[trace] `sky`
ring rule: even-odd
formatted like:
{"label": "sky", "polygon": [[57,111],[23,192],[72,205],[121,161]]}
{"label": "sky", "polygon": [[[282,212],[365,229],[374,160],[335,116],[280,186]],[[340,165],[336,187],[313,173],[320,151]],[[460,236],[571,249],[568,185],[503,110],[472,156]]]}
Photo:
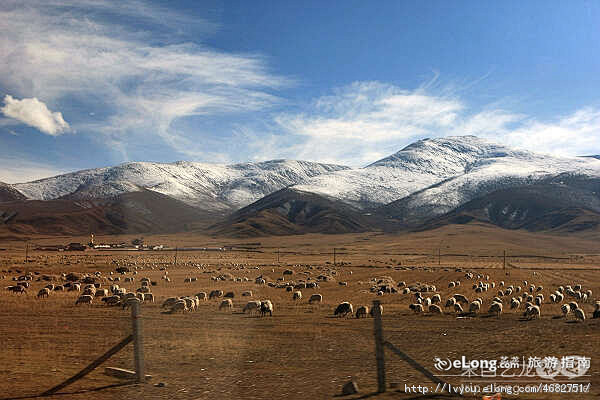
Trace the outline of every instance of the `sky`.
{"label": "sky", "polygon": [[16,183],[76,170],[107,166],[132,161],[174,162],[180,160],[233,163],[285,158],[334,163],[360,167],[387,156],[419,139],[472,134],[514,147],[569,157],[600,153],[600,1],[380,1],[213,1],[4,0],[0,4],[0,182]]}

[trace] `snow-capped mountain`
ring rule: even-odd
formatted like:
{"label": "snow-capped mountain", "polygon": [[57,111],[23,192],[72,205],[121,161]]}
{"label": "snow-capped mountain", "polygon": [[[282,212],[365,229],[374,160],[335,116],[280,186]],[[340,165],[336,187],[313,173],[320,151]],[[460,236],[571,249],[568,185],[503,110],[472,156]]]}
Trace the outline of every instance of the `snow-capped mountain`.
{"label": "snow-capped mountain", "polygon": [[540,179],[563,173],[594,177],[600,177],[600,160],[579,157],[565,158],[539,154],[514,149],[472,136],[463,136],[421,140],[406,147],[397,153],[360,169],[345,170],[317,176],[308,183],[297,185],[292,189],[319,194],[344,201],[360,208],[372,208],[391,203],[389,207],[400,206],[406,213],[433,216],[443,214],[475,198],[499,189],[531,183]]}
{"label": "snow-capped mountain", "polygon": [[307,181],[314,176],[348,168],[343,166],[291,160],[274,160],[265,162],[225,165],[191,162],[162,163],[142,162],[133,162],[112,167],[84,170],[26,183],[16,184],[12,186],[31,200],[49,200],[62,198],[75,199],[90,199],[105,198],[146,189],[166,195],[202,209],[216,211],[228,211],[238,209],[282,188]]}
{"label": "snow-capped mountain", "polygon": [[[60,200],[72,208],[83,200],[108,199],[108,202],[91,203],[103,207],[97,211],[109,221],[119,215],[124,224],[133,219],[131,226],[150,226],[148,222],[164,210],[163,221],[170,221],[172,214],[187,222],[178,225],[192,229],[190,223],[213,223],[220,220],[219,232],[247,233],[312,232],[326,226],[328,230],[402,229],[423,226],[438,217],[438,224],[453,220],[443,216],[460,209],[466,204],[482,198],[468,207],[470,218],[513,226],[513,220],[500,222],[501,218],[480,217],[489,210],[512,208],[537,216],[535,202],[528,208],[525,203],[543,191],[540,187],[552,189],[543,204],[551,204],[553,196],[560,196],[563,205],[560,210],[546,206],[550,220],[570,207],[600,215],[596,210],[600,191],[595,182],[600,182],[600,160],[593,157],[558,157],[514,149],[472,136],[462,136],[420,140],[389,156],[362,168],[351,169],[343,166],[302,161],[278,160],[256,163],[224,165],[190,162],[163,163],[137,162],[111,167],[80,171],[27,183],[4,185],[9,197],[18,200],[21,195],[34,200]],[[556,190],[553,185],[564,185],[577,188],[577,196],[564,200],[570,189]],[[519,202],[505,202],[518,187]],[[593,226],[581,216],[581,226]],[[119,208],[126,200],[131,203],[129,207]],[[540,226],[552,226],[533,221]],[[137,215],[146,210],[143,218]]]}

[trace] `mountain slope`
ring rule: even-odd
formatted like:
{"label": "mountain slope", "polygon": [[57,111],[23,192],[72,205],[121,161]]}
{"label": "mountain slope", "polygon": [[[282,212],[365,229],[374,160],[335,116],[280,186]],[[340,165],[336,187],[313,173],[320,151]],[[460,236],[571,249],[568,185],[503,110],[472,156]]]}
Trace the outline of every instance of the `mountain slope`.
{"label": "mountain slope", "polygon": [[363,168],[336,172],[321,175],[311,179],[309,183],[293,186],[299,190],[315,193],[339,199],[361,208],[374,207],[400,199],[448,179],[469,173],[478,163],[506,158],[516,160],[528,160],[532,158],[532,153],[516,150],[472,136],[463,136],[432,139],[423,139],[408,146],[393,155],[378,161]]}
{"label": "mountain slope", "polygon": [[128,163],[113,167],[85,170],[27,183],[13,185],[30,199],[43,200],[68,199],[73,200],[84,200],[108,198],[125,193],[137,192],[145,189],[160,193],[185,202],[198,208],[215,212],[229,212],[251,203],[277,190],[295,184],[304,182],[317,175],[348,168],[342,166],[290,160],[273,160],[268,162],[223,165],[189,162],[179,162],[168,164],[144,162]]}
{"label": "mountain slope", "polygon": [[2,182],[0,182],[0,203],[5,202],[23,200],[26,198],[24,195],[10,185]]}
{"label": "mountain slope", "polygon": [[443,216],[430,219],[418,229],[428,229],[448,224],[460,224],[478,222],[496,225],[508,229],[522,229],[533,231],[557,232],[561,233],[594,230],[600,228],[600,179],[589,179],[579,176],[567,176],[563,175],[534,184],[498,190],[468,202]]}
{"label": "mountain slope", "polygon": [[389,218],[398,219],[409,225],[416,225],[431,217],[449,212],[471,200],[500,189],[529,184],[565,173],[600,178],[600,162],[592,158],[571,157],[557,157],[513,149],[471,136],[420,140],[406,147],[399,152],[363,168],[335,172],[314,177],[308,184],[297,185],[292,188],[335,198],[362,209],[373,209],[383,206],[382,214]]}
{"label": "mountain slope", "polygon": [[0,204],[0,216],[6,216],[0,219],[0,231],[22,234],[43,234],[88,235],[89,233],[110,234],[150,232],[177,232],[195,229],[206,226],[211,217],[198,209],[164,195],[146,190],[123,194],[108,199],[79,201],[62,199],[41,201],[37,200],[15,201]]}
{"label": "mountain slope", "polygon": [[220,235],[242,237],[276,235],[300,234],[312,232],[327,233],[340,233],[359,232],[376,229],[376,224],[359,210],[340,201],[332,200],[322,196],[290,189],[283,189],[237,211],[224,221],[215,225],[211,229],[214,233]]}

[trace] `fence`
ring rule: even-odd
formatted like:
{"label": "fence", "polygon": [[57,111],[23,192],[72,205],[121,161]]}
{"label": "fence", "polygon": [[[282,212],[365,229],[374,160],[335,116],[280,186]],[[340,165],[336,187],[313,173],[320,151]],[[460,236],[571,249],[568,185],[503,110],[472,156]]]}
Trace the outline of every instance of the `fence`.
{"label": "fence", "polygon": [[135,372],[117,368],[107,368],[107,374],[118,377],[130,379],[133,378],[136,382],[141,383],[150,377],[144,373],[144,366],[143,345],[140,306],[140,302],[132,302],[132,334],[128,336],[75,375],[41,394],[41,396],[46,396],[54,394],[60,390],[84,377],[121,350],[132,341],[134,348],[134,362]]}
{"label": "fence", "polygon": [[432,381],[438,384],[449,393],[459,397],[459,394],[453,393],[445,389],[451,386],[433,374],[405,353],[389,342],[384,339],[380,305],[382,304],[377,300],[373,300],[374,329],[378,384],[378,392],[381,393],[386,392],[387,388],[386,380],[385,361],[385,349],[386,347],[401,358],[411,366],[411,367],[420,372]]}

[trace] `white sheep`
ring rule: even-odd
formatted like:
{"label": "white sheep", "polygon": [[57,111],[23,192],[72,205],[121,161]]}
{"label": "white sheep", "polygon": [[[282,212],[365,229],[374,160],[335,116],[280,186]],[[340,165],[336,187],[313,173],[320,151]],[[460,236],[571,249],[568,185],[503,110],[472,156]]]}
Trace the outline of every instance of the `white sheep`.
{"label": "white sheep", "polygon": [[366,306],[362,306],[358,308],[355,315],[357,319],[358,318],[363,317],[367,317],[367,316],[369,312],[369,308]]}
{"label": "white sheep", "polygon": [[[273,312],[274,309],[273,304],[270,300],[262,300],[260,310],[261,316],[265,316],[268,312],[270,316],[272,316]],[[352,313],[352,309],[350,309],[350,313]]]}
{"label": "white sheep", "polygon": [[531,305],[526,309],[525,314],[530,318],[528,319],[532,319],[534,318],[539,319],[541,315],[541,311],[539,306],[535,305]]}
{"label": "white sheep", "polygon": [[50,293],[50,290],[47,288],[41,288],[37,295],[37,298],[48,297],[49,297]]}
{"label": "white sheep", "polygon": [[244,314],[247,310],[251,314],[255,313],[254,312],[258,313],[260,311],[261,303],[260,301],[249,301],[244,307],[242,311],[243,311]]}
{"label": "white sheep", "polygon": [[497,302],[492,302],[490,307],[489,309],[489,313],[496,313],[497,317],[499,317],[502,312],[503,306],[501,303]]}
{"label": "white sheep", "polygon": [[188,310],[185,301],[181,300],[178,300],[172,304],[169,312],[172,313],[176,313],[174,312],[180,311],[183,313],[187,312]]}
{"label": "white sheep", "polygon": [[570,313],[571,309],[570,305],[568,304],[563,304],[561,307],[561,311],[563,315],[563,317],[565,317]]}
{"label": "white sheep", "polygon": [[433,304],[429,306],[429,312],[433,314],[443,314],[442,310],[437,304]]}
{"label": "white sheep", "polygon": [[295,291],[293,294],[293,300],[295,301],[300,300],[302,299],[302,295],[301,291]]}
{"label": "white sheep", "polygon": [[424,310],[424,308],[422,304],[416,303],[414,304],[410,304],[409,307],[414,313],[422,313]]}
{"label": "white sheep", "polygon": [[475,313],[475,314],[480,311],[481,305],[481,304],[479,301],[475,300],[476,301],[471,302],[469,306],[469,312],[471,313]]}
{"label": "white sheep", "polygon": [[221,310],[224,308],[231,310],[233,309],[233,303],[231,299],[229,298],[222,300],[221,304],[219,306],[219,310]]}
{"label": "white sheep", "polygon": [[576,318],[577,319],[583,321],[581,322],[585,321],[586,318],[585,313],[582,308],[578,308],[574,310],[574,314]]}
{"label": "white sheep", "polygon": [[323,300],[323,296],[320,294],[312,294],[309,299],[308,303],[311,304],[315,303],[313,302],[321,303]]}
{"label": "white sheep", "polygon": [[77,300],[75,304],[87,304],[91,305],[93,300],[93,297],[90,295],[81,295]]}
{"label": "white sheep", "polygon": [[338,305],[334,311],[334,316],[345,316],[353,313],[353,307],[351,303],[347,302],[343,302]]}

